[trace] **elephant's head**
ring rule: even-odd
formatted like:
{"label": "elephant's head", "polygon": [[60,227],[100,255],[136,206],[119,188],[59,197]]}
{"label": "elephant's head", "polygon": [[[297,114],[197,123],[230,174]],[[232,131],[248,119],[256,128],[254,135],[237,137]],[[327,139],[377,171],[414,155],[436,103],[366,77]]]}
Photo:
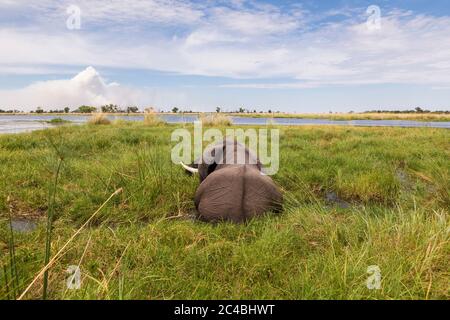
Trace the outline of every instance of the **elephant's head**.
{"label": "elephant's head", "polygon": [[241,222],[270,210],[275,211],[281,210],[282,196],[279,190],[270,177],[263,174],[261,164],[256,155],[235,140],[225,138],[223,142],[205,150],[202,157],[189,166],[182,164],[188,172],[199,174],[201,183],[196,192],[195,203],[200,219],[208,221],[230,220],[236,222]]}

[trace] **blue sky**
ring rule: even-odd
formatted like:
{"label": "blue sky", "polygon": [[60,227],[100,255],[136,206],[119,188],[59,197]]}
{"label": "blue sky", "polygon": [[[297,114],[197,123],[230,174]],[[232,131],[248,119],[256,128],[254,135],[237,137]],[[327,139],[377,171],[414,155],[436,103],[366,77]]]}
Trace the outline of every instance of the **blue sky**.
{"label": "blue sky", "polygon": [[[447,0],[373,1],[342,0],[336,1],[258,1],[236,0],[207,1],[171,0],[94,0],[48,1],[0,0],[0,108],[33,109],[40,105],[49,108],[87,104],[117,103],[123,105],[153,106],[166,110],[176,106],[186,109],[204,111],[213,110],[218,106],[225,110],[234,110],[242,106],[249,109],[295,112],[327,112],[362,111],[372,109],[409,109],[418,106],[434,110],[450,110],[450,5]],[[79,16],[80,28],[68,28],[76,21]],[[380,9],[379,18],[373,6]]]}

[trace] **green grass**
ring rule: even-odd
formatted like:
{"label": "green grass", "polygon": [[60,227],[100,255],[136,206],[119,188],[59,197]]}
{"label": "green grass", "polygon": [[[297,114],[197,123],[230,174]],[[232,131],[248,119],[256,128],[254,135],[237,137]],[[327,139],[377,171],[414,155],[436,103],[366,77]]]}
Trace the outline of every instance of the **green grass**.
{"label": "green grass", "polygon": [[72,121],[67,120],[57,117],[58,118],[54,118],[48,121],[45,121],[45,122],[50,124],[54,124],[58,125],[59,124],[67,124],[71,122]]}
{"label": "green grass", "polygon": [[[284,127],[280,127],[281,157],[280,170],[274,178],[285,194],[285,210],[281,215],[262,217],[241,225],[226,223],[211,225],[191,219],[194,212],[193,196],[199,179],[184,174],[181,168],[170,161],[171,133],[176,126],[147,126],[142,123],[117,123],[113,125],[97,126],[90,125],[63,127],[30,133],[0,136],[0,268],[0,298],[5,299],[20,295],[44,266],[46,258],[47,214],[52,214],[51,253],[53,257],[116,189],[123,188],[123,192],[115,196],[69,244],[63,254],[49,270],[46,298],[51,299],[234,299],[449,299],[450,254],[448,217],[450,204],[450,130],[418,128]],[[15,233],[11,244],[9,212],[15,217],[39,220],[38,229],[29,233]],[[82,285],[80,290],[66,289],[67,268],[71,265],[81,265]],[[367,267],[378,264],[382,274],[381,290],[370,290],[366,288]],[[42,277],[29,290],[24,299],[42,299],[44,282]],[[325,200],[330,193],[349,206],[345,209]],[[55,183],[56,168],[63,158],[56,190],[49,192]]]}
{"label": "green grass", "polygon": [[211,126],[215,127],[220,126],[231,126],[232,124],[232,119],[226,115],[221,113],[209,113],[211,114],[201,113],[203,114],[199,114],[199,119],[205,127],[206,126]]}
{"label": "green grass", "polygon": [[432,113],[426,112],[428,113],[308,113],[300,114],[278,113],[229,113],[230,115],[237,116],[246,117],[267,118],[265,117],[274,118],[288,118],[311,119],[316,119],[339,120],[345,121],[358,120],[399,120],[420,121],[443,122],[450,121],[450,114],[446,113]]}

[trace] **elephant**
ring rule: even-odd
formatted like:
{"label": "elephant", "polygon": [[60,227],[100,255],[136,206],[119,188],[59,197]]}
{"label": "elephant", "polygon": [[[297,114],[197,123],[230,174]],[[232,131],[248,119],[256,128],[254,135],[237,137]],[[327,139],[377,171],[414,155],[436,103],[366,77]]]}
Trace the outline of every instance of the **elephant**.
{"label": "elephant", "polygon": [[276,212],[281,212],[283,198],[280,191],[271,178],[263,173],[261,163],[256,155],[235,139],[225,138],[223,141],[205,150],[200,158],[189,166],[181,162],[181,164],[187,172],[199,174],[200,184],[196,191],[194,203],[197,210],[199,219],[207,222],[230,221],[238,223],[243,222],[269,211]]}

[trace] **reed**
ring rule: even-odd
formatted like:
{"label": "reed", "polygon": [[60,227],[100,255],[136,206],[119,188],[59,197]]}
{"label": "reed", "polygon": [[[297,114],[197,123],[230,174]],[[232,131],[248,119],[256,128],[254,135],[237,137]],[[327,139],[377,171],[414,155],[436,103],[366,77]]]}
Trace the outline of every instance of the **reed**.
{"label": "reed", "polygon": [[229,113],[229,115],[241,117],[270,118],[281,118],[304,119],[315,119],[338,120],[346,121],[357,120],[395,120],[428,121],[450,121],[450,114],[446,113],[305,113],[301,114],[299,113],[295,114],[285,113]]}
{"label": "reed", "polygon": [[206,126],[230,126],[232,125],[232,121],[230,117],[224,114],[220,113],[210,114],[203,113],[199,114],[199,119],[205,127]]}
{"label": "reed", "polygon": [[[55,201],[58,184],[61,170],[63,163],[65,157],[62,151],[62,147],[63,139],[60,135],[60,145],[56,144],[53,137],[50,135],[46,135],[46,138],[49,144],[54,151],[57,158],[57,165],[53,175],[53,183],[49,186],[48,199],[47,221],[46,230],[46,244],[45,248],[44,261],[44,265],[48,264],[51,254],[51,248],[52,234],[53,224],[55,212]],[[42,297],[44,301],[47,298],[48,282],[48,271],[44,272],[43,287],[43,293]]]}
{"label": "reed", "polygon": [[[59,177],[62,164],[63,160],[61,157],[58,161],[57,167],[55,172],[54,177],[53,183],[49,191],[49,199],[47,216],[46,237],[46,243],[45,252],[44,265],[47,265],[50,259],[51,253],[51,249],[52,231],[55,209],[55,199],[58,182]],[[48,280],[48,270],[46,270],[44,274],[43,287],[43,295],[42,297],[44,301],[47,298]]]}
{"label": "reed", "polygon": [[104,113],[95,113],[89,118],[88,122],[89,124],[98,125],[106,125],[111,123],[111,122]]}
{"label": "reed", "polygon": [[144,117],[144,124],[147,126],[159,126],[165,124],[165,121],[154,112],[148,111],[150,112],[145,112]]}
{"label": "reed", "polygon": [[[11,280],[12,290],[12,294],[14,299],[16,298],[19,287],[19,280],[17,271],[16,254],[15,247],[16,247],[13,227],[12,226],[12,216],[13,214],[11,206],[9,209],[9,234],[10,234],[8,246],[9,256],[10,259],[9,264],[9,271]],[[9,296],[9,288],[6,269],[5,270],[5,279],[7,286],[7,293]],[[7,201],[8,205],[10,203],[10,199],[8,196]]]}

